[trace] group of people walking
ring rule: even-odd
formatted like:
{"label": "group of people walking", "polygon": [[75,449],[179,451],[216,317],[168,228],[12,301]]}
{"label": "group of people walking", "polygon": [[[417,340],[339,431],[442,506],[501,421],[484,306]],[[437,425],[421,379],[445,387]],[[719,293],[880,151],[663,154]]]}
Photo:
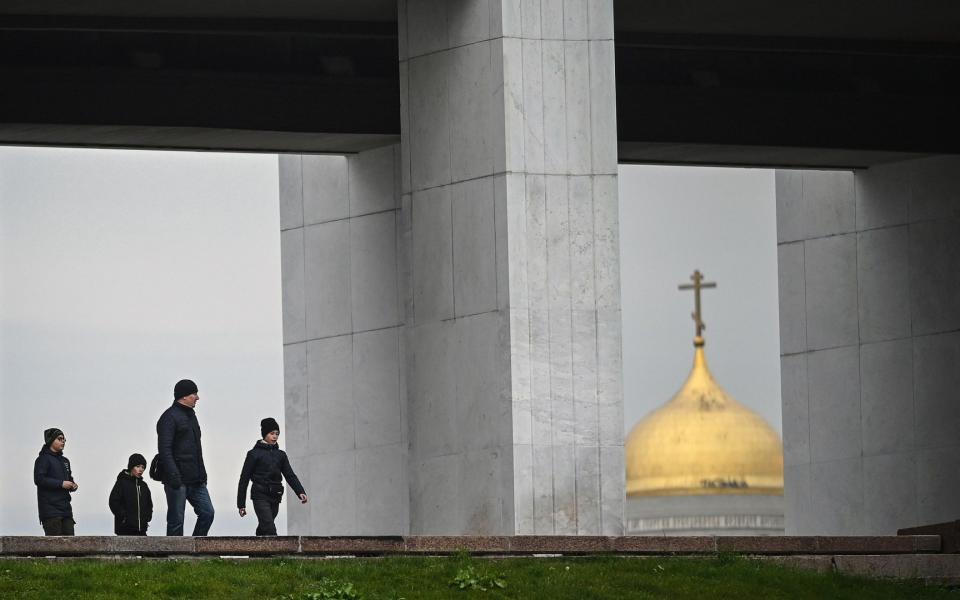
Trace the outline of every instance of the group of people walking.
{"label": "group of people walking", "polygon": [[[192,380],[183,379],[174,386],[174,403],[161,414],[157,424],[158,451],[150,465],[149,476],[162,482],[167,503],[166,536],[183,536],[185,506],[189,502],[198,517],[192,535],[206,536],[213,522],[215,512],[207,488],[207,475],[203,458],[200,426],[194,410],[199,399],[198,388]],[[266,418],[261,421],[261,438],[246,455],[238,484],[237,506],[240,517],[246,516],[247,487],[258,522],[256,536],[277,535],[275,523],[284,490],[283,479],[291,486],[302,504],[308,501],[305,490],[293,470],[286,454],[278,445],[280,429],[276,419]],[[64,454],[66,439],[62,429],[50,428],[44,431],[44,444],[34,464],[34,482],[37,488],[39,519],[45,535],[74,535],[74,521],[70,495],[80,488],[74,480],[70,462]],[[145,535],[153,514],[153,504],[150,490],[143,476],[148,471],[146,458],[137,452],[129,457],[126,469],[121,470],[109,495],[108,505],[114,517],[114,530],[117,535]]]}

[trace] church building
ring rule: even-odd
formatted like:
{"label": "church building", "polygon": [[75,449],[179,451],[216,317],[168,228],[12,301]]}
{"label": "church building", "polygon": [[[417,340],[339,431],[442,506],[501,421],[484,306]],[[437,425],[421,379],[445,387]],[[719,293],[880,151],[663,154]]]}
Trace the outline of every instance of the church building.
{"label": "church building", "polygon": [[626,481],[625,532],[629,535],[782,535],[784,531],[784,493],[782,444],[778,434],[756,413],[735,400],[716,382],[707,365],[700,306],[700,290],[716,284],[703,282],[701,272],[695,271],[691,283],[679,289],[694,289],[696,309],[693,315],[696,326],[693,367],[686,381],[672,399],[640,420],[629,434],[625,444]]}

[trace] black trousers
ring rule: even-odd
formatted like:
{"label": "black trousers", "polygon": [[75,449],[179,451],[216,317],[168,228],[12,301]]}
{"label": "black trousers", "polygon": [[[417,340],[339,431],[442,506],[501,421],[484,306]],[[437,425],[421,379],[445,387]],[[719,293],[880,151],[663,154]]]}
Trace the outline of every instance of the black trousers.
{"label": "black trousers", "polygon": [[256,532],[256,536],[276,536],[277,532],[275,524],[275,519],[278,515],[280,502],[279,499],[275,500],[273,498],[261,496],[258,494],[252,494],[252,500],[253,508],[258,520],[258,525]]}
{"label": "black trousers", "polygon": [[55,518],[44,519],[41,523],[46,536],[71,536],[75,535],[74,527],[75,523],[71,517],[57,517]]}

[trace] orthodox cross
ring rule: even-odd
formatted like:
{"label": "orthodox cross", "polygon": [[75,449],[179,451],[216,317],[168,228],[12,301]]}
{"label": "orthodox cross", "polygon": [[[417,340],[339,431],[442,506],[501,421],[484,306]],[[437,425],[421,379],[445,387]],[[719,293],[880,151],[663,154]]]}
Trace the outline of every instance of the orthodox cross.
{"label": "orthodox cross", "polygon": [[702,332],[705,327],[702,318],[700,289],[717,288],[716,282],[705,282],[703,275],[699,270],[695,270],[689,279],[694,283],[690,284],[682,284],[678,286],[678,290],[694,290],[695,306],[695,310],[691,315],[696,325],[696,335],[698,338],[702,337]]}

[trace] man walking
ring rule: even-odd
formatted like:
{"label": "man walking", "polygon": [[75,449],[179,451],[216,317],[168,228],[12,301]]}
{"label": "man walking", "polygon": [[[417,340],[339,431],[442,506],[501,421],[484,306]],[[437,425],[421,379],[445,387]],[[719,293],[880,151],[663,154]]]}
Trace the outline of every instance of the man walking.
{"label": "man walking", "polygon": [[182,536],[183,532],[185,505],[188,500],[198,516],[192,536],[206,536],[214,519],[214,509],[206,487],[207,477],[202,455],[200,427],[194,409],[199,399],[197,386],[193,381],[185,379],[175,383],[173,404],[163,412],[157,423],[159,461],[162,465],[164,489],[167,501],[167,536]]}
{"label": "man walking", "polygon": [[78,486],[73,479],[70,462],[63,454],[65,443],[65,436],[59,428],[51,428],[44,431],[44,445],[35,461],[34,470],[34,480],[37,490],[39,518],[45,534],[49,536],[74,535],[74,524],[70,493],[77,490]]}

